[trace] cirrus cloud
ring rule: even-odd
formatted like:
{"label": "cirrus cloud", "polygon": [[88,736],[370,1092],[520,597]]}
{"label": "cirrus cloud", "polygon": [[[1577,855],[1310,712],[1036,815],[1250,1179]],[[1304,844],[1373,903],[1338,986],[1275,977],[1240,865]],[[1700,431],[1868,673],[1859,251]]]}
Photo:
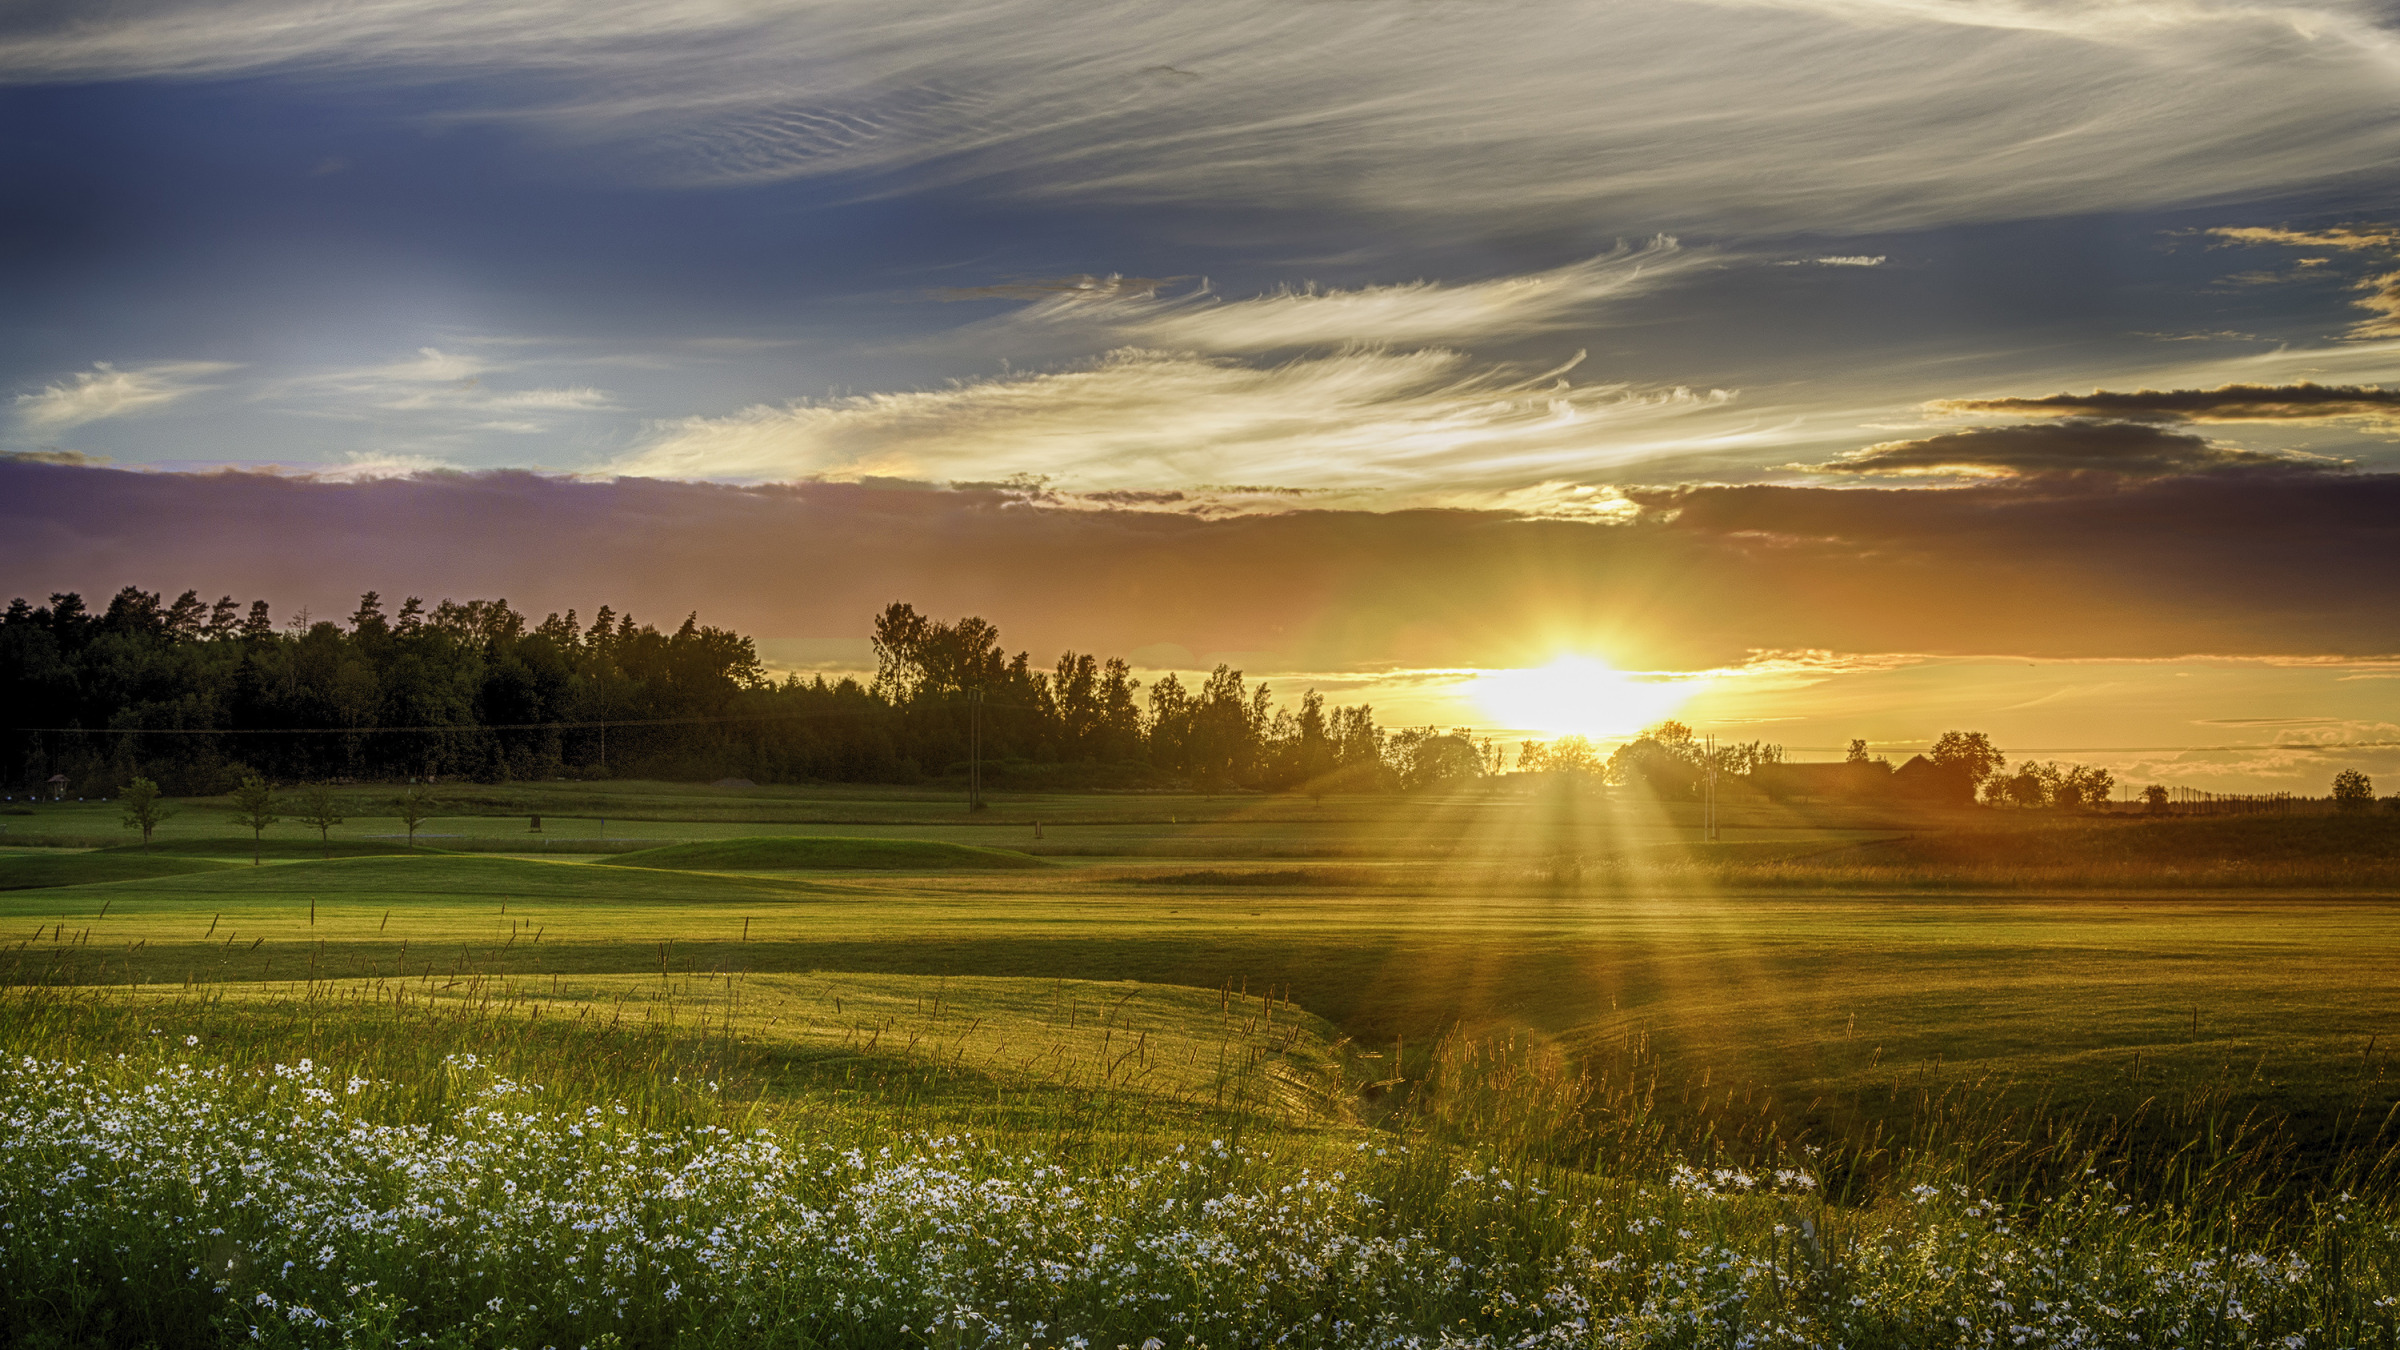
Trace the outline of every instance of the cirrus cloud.
{"label": "cirrus cloud", "polygon": [[108,9],[36,6],[0,28],[0,78],[19,81],[313,72],[430,91],[437,120],[512,123],[671,182],[738,183],[820,176],[974,184],[1010,196],[1356,208],[1465,222],[1682,220],[1704,228],[1869,229],[2116,209],[2270,192],[2350,176],[2400,150],[2388,107],[2392,41],[2367,5],[2334,0],[2047,4],[1905,0],[1636,0],[1609,6],[1538,0],[1501,9],[1384,3],[1308,7],[1261,0],[1118,6],[1104,20],[1041,0],[864,0],[728,5],[701,0],[407,0],[337,7],[308,0],[164,0]]}
{"label": "cirrus cloud", "polygon": [[1417,281],[1345,289],[1291,288],[1240,300],[1227,300],[1207,289],[1162,298],[1159,282],[1111,278],[1088,285],[1056,285],[1035,304],[978,331],[1060,328],[1104,335],[1110,344],[1213,353],[1248,353],[1347,344],[1459,343],[1591,326],[1602,321],[1601,310],[1611,301],[1623,301],[1722,264],[1714,250],[1686,250],[1672,237],[1660,236],[1639,247],[1621,245],[1606,253],[1545,271],[1464,282]]}
{"label": "cirrus cloud", "polygon": [[[2400,252],[2400,229],[2387,224],[2361,224],[2310,230],[2285,227],[2216,227],[2205,232],[2232,245],[2271,245],[2389,255]],[[2346,335],[2354,340],[2400,336],[2400,271],[2389,271],[2356,279],[2350,288],[2365,294],[2352,304],[2377,316],[2354,323]],[[2245,272],[2227,280],[2237,284],[2271,283],[2296,279],[2293,275]],[[2296,274],[2306,277],[2331,260],[2326,258],[2303,258]]]}
{"label": "cirrus cloud", "polygon": [[2232,245],[2279,245],[2313,249],[2327,248],[2355,252],[2381,252],[2400,247],[2400,229],[2389,225],[2371,224],[2338,226],[2320,229],[2302,229],[2283,226],[2261,227],[2214,227],[2204,233]]}
{"label": "cirrus cloud", "polygon": [[12,406],[20,426],[33,433],[55,432],[105,419],[157,411],[197,393],[217,387],[202,381],[236,368],[232,363],[185,361],[155,363],[123,369],[105,361],[34,392],[17,395]]}
{"label": "cirrus cloud", "polygon": [[1363,499],[1390,492],[1455,500],[1639,457],[1663,442],[1686,443],[1685,421],[1730,405],[1729,391],[1570,383],[1566,367],[1529,373],[1479,365],[1455,350],[1352,348],[1261,367],[1223,358],[1128,348],[1071,368],[919,390],[750,407],[735,414],[665,423],[651,442],[611,467],[615,473],[663,478],[743,480],[906,478],[961,482],[1040,476],[1075,491],[1159,491],[1226,482],[1323,489]]}

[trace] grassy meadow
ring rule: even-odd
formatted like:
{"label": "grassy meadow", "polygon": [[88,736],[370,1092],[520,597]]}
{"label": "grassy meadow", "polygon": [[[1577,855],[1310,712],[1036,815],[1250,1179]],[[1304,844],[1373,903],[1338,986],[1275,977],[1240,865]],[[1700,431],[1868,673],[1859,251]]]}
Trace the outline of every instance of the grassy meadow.
{"label": "grassy meadow", "polygon": [[1092,1345],[2129,1343],[2391,1345],[2400,1302],[2399,1077],[2400,825],[2385,818],[2132,819],[1738,803],[1709,842],[1683,806],[1488,790],[1408,797],[1009,796],[979,814],[932,792],[579,783],[456,788],[411,849],[381,790],[355,789],[327,836],[286,821],[255,842],[214,802],[181,802],[145,850],[104,803],[39,804],[0,818],[0,1039],[12,1057],[0,1164],[11,1339],[28,1344],[496,1344]]}

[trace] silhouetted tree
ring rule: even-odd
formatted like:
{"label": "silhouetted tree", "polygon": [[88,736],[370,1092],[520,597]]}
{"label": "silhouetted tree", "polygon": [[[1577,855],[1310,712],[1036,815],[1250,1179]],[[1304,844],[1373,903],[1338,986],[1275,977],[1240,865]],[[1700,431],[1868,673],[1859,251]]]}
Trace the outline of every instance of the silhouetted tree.
{"label": "silhouetted tree", "polygon": [[236,631],[239,606],[232,596],[227,595],[220,598],[211,608],[202,633],[204,640],[217,641],[232,637]]}
{"label": "silhouetted tree", "polygon": [[1527,741],[1521,749],[1517,767],[1520,772],[1534,772],[1603,779],[1609,776],[1609,763],[1587,737],[1572,733],[1545,744]]}
{"label": "silhouetted tree", "polygon": [[1475,741],[1469,728],[1454,728],[1446,734],[1432,726],[1391,732],[1387,742],[1387,752],[1402,789],[1414,790],[1483,776],[1488,761],[1487,744]]}
{"label": "silhouetted tree", "polygon": [[2335,774],[2332,784],[2332,798],[2337,811],[2348,813],[2364,812],[2372,809],[2374,802],[2372,782],[2368,775],[2356,769],[2344,769]]}
{"label": "silhouetted tree", "polygon": [[1984,797],[1988,803],[2028,809],[2051,808],[2065,810],[2094,810],[2105,804],[2114,789],[2114,774],[2102,767],[2081,765],[2063,766],[2054,762],[2025,761],[2013,775],[1986,780]]}
{"label": "silhouetted tree", "polygon": [[2115,788],[2114,774],[2109,770],[2098,766],[2076,765],[2067,771],[2059,786],[2056,805],[2070,809],[2099,810],[2106,806]]}
{"label": "silhouetted tree", "polygon": [[[1994,747],[1985,733],[1951,730],[1943,733],[1929,750],[1927,757],[1934,766],[1956,777],[1964,785],[1964,795],[1970,800],[1978,787],[1985,787],[2006,764],[2005,756]],[[1989,801],[1992,795],[1987,789],[1986,797]]]}
{"label": "silhouetted tree", "polygon": [[173,603],[165,615],[161,629],[167,637],[178,642],[189,642],[199,640],[203,633],[208,608],[198,599],[196,591],[186,590]]}
{"label": "silhouetted tree", "polygon": [[[163,605],[157,593],[126,587],[97,618],[70,592],[39,608],[20,598],[0,613],[0,783],[29,784],[53,775],[123,782],[136,758],[164,793],[216,794],[247,774],[307,782],[335,777],[512,779],[633,774],[688,779],[903,781],[949,770],[966,757],[966,689],[983,689],[987,761],[1109,766],[1122,774],[1203,781],[1213,788],[1387,790],[1397,784],[1371,707],[1334,708],[1312,690],[1288,708],[1229,668],[1193,686],[1169,676],[1147,689],[1123,659],[1068,652],[1046,669],[1001,648],[998,629],[978,617],[943,622],[896,603],[874,621],[878,669],[873,681],[795,677],[769,682],[748,637],[701,624],[695,614],[667,633],[603,605],[586,626],[574,610],[533,621],[500,599],[405,600],[391,612],[379,592],[364,593],[346,620],[274,622],[266,601],[202,603],[194,591]],[[70,725],[108,730],[74,735],[32,731]]]}
{"label": "silhouetted tree", "polygon": [[1627,785],[1642,784],[1663,797],[1688,797],[1696,795],[1704,770],[1704,750],[1690,727],[1672,718],[1650,727],[1612,752],[1606,765],[1609,781]]}

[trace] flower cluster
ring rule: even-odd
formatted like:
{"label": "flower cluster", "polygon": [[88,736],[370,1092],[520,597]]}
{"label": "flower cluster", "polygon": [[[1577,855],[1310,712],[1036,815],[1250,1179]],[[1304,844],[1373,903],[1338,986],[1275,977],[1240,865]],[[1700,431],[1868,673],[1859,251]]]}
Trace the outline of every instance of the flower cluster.
{"label": "flower cluster", "polygon": [[[447,1064],[448,1096],[414,1122],[379,1121],[363,1108],[383,1086],[305,1061],[256,1074],[187,1065],[18,1062],[0,1067],[0,1246],[18,1315],[114,1297],[126,1339],[191,1344],[194,1324],[217,1338],[289,1347],[457,1340],[501,1346],[636,1345],[706,1333],[724,1342],[1043,1347],[1776,1345],[2307,1345],[2343,1343],[2338,1318],[2390,1317],[2391,1293],[2356,1272],[2329,1298],[2326,1272],[2294,1251],[2199,1250],[2145,1224],[2101,1184],[2025,1216],[1950,1184],[1928,1184],[1881,1210],[1838,1210],[1807,1172],[1680,1171],[1654,1181],[1578,1177],[1491,1165],[1390,1144],[1272,1150],[1197,1138],[1134,1162],[1075,1166],[971,1136],[907,1137],[864,1147],[788,1132],[641,1128],[620,1104],[569,1104],[461,1056]],[[2351,1206],[2327,1209],[2358,1271],[2399,1269],[2400,1232]]]}

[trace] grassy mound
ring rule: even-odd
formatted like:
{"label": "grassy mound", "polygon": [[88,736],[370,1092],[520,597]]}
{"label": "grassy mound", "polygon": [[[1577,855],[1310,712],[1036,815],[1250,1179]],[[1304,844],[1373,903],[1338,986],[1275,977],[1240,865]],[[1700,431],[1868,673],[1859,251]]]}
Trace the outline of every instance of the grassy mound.
{"label": "grassy mound", "polygon": [[1907,870],[1985,882],[2018,879],[2035,884],[2090,883],[2115,885],[2386,886],[2400,883],[2400,819],[2381,811],[2361,816],[2137,817],[2068,818],[2022,828],[1931,833],[1868,842],[1809,855],[1801,868]]}
{"label": "grassy mound", "polygon": [[168,855],[110,851],[91,853],[0,853],[0,890],[48,888],[167,877],[220,870],[230,865],[219,861]]}
{"label": "grassy mound", "polygon": [[[270,837],[256,842],[255,852],[267,860],[340,858],[403,855],[411,852],[405,840],[329,841]],[[254,852],[254,841],[248,837],[227,836],[159,842],[146,851],[136,844],[109,849],[110,854],[138,854],[167,855],[194,858],[250,859]],[[435,846],[430,840],[414,850],[419,853],[432,852]]]}
{"label": "grassy mound", "polygon": [[1130,885],[1161,886],[1290,888],[1295,887],[1330,887],[1351,888],[1384,884],[1407,878],[1404,873],[1355,868],[1210,868],[1194,870],[1128,873],[1110,879]]}
{"label": "grassy mound", "polygon": [[832,869],[907,871],[963,869],[1022,869],[1048,866],[1041,860],[1020,852],[922,840],[827,837],[757,837],[676,844],[620,855],[595,865],[675,870],[730,871]]}
{"label": "grassy mound", "polygon": [[257,869],[245,868],[160,884],[159,891],[237,895],[313,894],[475,900],[491,897],[563,900],[616,904],[671,900],[699,902],[747,896],[777,896],[792,893],[793,883],[733,877],[653,877],[597,870],[594,865],[463,854],[429,854],[423,856],[340,859]]}

